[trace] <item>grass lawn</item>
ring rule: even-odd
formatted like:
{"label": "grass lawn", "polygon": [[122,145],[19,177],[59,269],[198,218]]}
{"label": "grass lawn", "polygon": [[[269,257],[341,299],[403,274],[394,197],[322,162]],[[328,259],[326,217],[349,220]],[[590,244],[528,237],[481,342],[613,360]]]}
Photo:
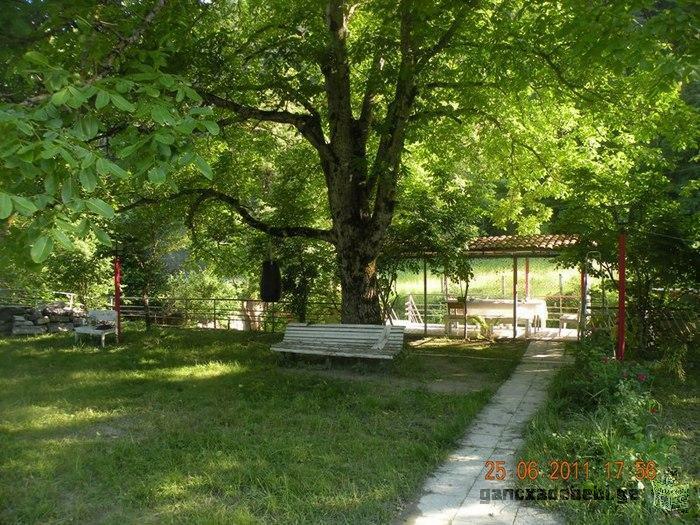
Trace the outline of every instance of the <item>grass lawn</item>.
{"label": "grass lawn", "polygon": [[[559,274],[563,277],[564,294],[575,295],[579,294],[580,281],[578,270],[574,268],[558,268],[553,260],[541,258],[531,258],[530,264],[531,292],[534,297],[543,297],[547,295],[555,295],[559,293]],[[505,297],[510,297],[512,293],[512,260],[507,258],[489,259],[480,259],[476,258],[471,260],[474,275],[469,284],[469,296],[478,296],[501,297],[501,276],[505,276]],[[422,273],[400,272],[397,281],[397,292],[402,295],[423,293],[423,278]],[[437,294],[441,293],[441,273],[434,274],[429,271],[428,278],[428,294]],[[519,261],[519,274],[518,285],[520,294],[524,294],[525,270],[525,263],[522,257]],[[450,292],[456,295],[463,293],[457,284],[450,282]]]}
{"label": "grass lawn", "polygon": [[336,364],[328,371],[311,364],[281,369],[267,346],[280,335],[188,330],[154,331],[150,334],[128,331],[125,344],[102,350],[91,345],[74,347],[71,336],[44,336],[31,339],[0,339],[0,523],[122,522],[291,523],[389,523],[415,497],[425,476],[441,461],[500,382],[510,374],[525,349],[522,343],[489,345],[418,341],[386,372],[367,365]]}

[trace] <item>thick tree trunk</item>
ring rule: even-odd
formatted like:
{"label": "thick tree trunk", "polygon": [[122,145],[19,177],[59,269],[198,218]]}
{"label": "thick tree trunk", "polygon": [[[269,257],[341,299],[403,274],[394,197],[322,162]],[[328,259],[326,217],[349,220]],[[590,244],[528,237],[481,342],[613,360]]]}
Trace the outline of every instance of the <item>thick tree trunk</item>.
{"label": "thick tree trunk", "polygon": [[342,294],[342,303],[341,322],[348,324],[383,324],[379,299],[376,263],[376,257],[370,255],[360,244],[338,249],[338,262],[340,271]]}

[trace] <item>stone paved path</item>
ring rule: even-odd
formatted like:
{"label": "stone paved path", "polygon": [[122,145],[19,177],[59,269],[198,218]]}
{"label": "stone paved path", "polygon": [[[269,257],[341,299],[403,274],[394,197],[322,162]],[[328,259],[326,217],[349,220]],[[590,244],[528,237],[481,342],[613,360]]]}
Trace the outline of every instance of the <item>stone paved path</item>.
{"label": "stone paved path", "polygon": [[[546,341],[533,341],[529,345],[522,360],[509,379],[505,381],[483,410],[477,416],[461,442],[460,446],[436,472],[425,483],[422,496],[418,502],[414,514],[405,522],[412,525],[523,524],[556,524],[562,522],[555,516],[533,507],[528,507],[517,501],[480,502],[480,489],[512,488],[515,484],[513,479],[516,466],[516,452],[523,442],[522,435],[523,428],[545,401],[548,384],[558,368],[568,361],[563,354],[563,343]],[[485,460],[504,461],[508,474],[508,479],[502,482],[485,480]]]}

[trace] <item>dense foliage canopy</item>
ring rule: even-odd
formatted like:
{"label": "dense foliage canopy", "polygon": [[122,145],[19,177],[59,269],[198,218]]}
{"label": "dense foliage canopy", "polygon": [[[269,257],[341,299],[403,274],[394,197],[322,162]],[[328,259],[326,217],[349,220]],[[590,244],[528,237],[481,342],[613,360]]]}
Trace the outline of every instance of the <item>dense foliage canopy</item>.
{"label": "dense foliage canopy", "polygon": [[611,239],[622,216],[639,228],[658,229],[658,221],[674,226],[670,236],[684,240],[684,251],[697,253],[698,186],[695,168],[698,132],[697,103],[697,13],[690,2],[491,1],[295,0],[160,0],[112,2],[82,1],[7,2],[2,17],[0,135],[0,257],[15,257],[20,245],[37,264],[47,260],[55,246],[71,251],[80,242],[109,244],[130,229],[139,237],[139,209],[150,205],[161,217],[150,232],[190,230],[189,254],[238,279],[252,272],[269,250],[270,238],[290,262],[287,280],[291,290],[304,267],[327,288],[342,285],[344,322],[378,322],[377,262],[427,250],[440,255],[434,263],[464,273],[453,264],[468,239],[479,232],[547,230],[553,218],[560,229]]}

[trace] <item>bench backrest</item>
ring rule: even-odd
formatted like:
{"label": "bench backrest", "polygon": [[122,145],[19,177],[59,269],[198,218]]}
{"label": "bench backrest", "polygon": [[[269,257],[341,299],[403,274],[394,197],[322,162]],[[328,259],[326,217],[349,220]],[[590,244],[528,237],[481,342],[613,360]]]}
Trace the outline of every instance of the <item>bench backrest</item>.
{"label": "bench backrest", "polygon": [[117,312],[114,310],[91,310],[87,313],[91,323],[95,324],[102,321],[116,323],[117,321]]}
{"label": "bench backrest", "polygon": [[382,338],[386,337],[386,343],[383,348],[383,352],[400,352],[403,347],[404,326],[333,324],[317,324],[289,323],[286,329],[283,342],[302,344],[306,342],[318,344],[322,343],[332,345],[346,345],[356,347],[364,347],[371,349]]}

